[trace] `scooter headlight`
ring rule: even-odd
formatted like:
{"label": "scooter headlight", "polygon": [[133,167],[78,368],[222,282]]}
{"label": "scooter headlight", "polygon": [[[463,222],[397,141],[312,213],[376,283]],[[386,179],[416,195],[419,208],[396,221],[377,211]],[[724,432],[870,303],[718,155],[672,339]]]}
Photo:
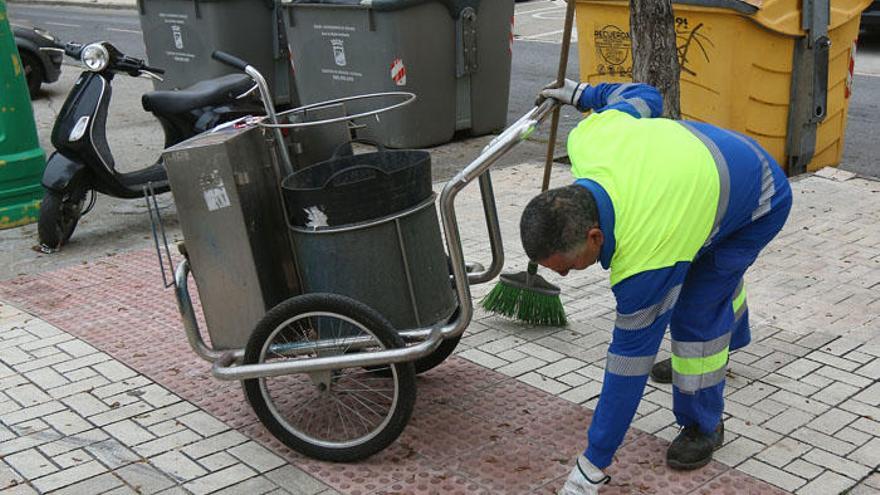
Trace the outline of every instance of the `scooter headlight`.
{"label": "scooter headlight", "polygon": [[108,65],[110,61],[110,55],[107,49],[100,43],[95,43],[86,46],[82,51],[81,56],[82,61],[88,69],[95,72],[99,72],[105,69]]}

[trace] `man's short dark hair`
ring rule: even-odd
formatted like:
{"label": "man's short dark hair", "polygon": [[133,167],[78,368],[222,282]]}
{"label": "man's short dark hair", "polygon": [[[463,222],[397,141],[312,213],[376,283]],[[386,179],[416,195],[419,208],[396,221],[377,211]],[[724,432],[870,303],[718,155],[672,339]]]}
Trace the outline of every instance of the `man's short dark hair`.
{"label": "man's short dark hair", "polygon": [[579,185],[571,185],[564,187],[551,189],[536,196],[528,204],[523,212],[520,223],[521,240],[527,256],[534,261],[541,261],[557,253],[568,253],[585,241],[587,231],[598,224],[598,212],[595,200],[587,189]]}

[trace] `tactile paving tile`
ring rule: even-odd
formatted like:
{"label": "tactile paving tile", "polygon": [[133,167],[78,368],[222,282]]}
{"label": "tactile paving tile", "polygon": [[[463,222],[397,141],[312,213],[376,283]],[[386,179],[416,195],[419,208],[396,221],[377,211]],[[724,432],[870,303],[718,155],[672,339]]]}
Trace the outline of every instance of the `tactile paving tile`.
{"label": "tactile paving tile", "polygon": [[388,487],[375,492],[376,495],[489,495],[493,493],[451,471],[437,470],[421,471],[411,479],[394,483]]}
{"label": "tactile paving tile", "polygon": [[418,375],[420,389],[431,390],[444,394],[448,394],[454,391],[467,392],[486,389],[509,379],[506,375],[489,370],[457,356],[451,356],[437,367],[427,372]]}
{"label": "tactile paving tile", "polygon": [[581,449],[579,442],[573,441],[564,447],[549,444],[538,438],[515,437],[504,440],[486,448],[481,449],[461,457],[455,465],[456,471],[479,484],[487,487],[494,493],[529,493],[545,485],[552,480],[568,474],[571,468],[571,462],[579,454]]}
{"label": "tactile paving tile", "polygon": [[593,416],[592,411],[570,403],[556,404],[550,403],[539,412],[541,417],[537,417],[522,428],[519,433],[526,436],[539,438],[549,443],[561,445],[574,442],[586,442],[588,428]]}
{"label": "tactile paving tile", "polygon": [[646,434],[642,434],[618,451],[615,457],[615,461],[606,471],[612,478],[610,486],[622,491],[635,489],[640,490],[636,493],[650,493],[676,495],[691,494],[717,476],[728,469],[722,465],[713,461],[703,468],[692,471],[673,471],[666,466],[665,459],[668,442]]}
{"label": "tactile paving tile", "polygon": [[718,476],[695,492],[699,495],[786,495],[788,492],[751,477],[741,472],[734,470],[728,470]]}
{"label": "tactile paving tile", "polygon": [[552,397],[534,388],[512,379],[508,379],[449,403],[454,408],[463,410],[476,416],[489,420],[504,423],[510,427],[522,427],[534,421],[534,416],[546,407]]}
{"label": "tactile paving tile", "polygon": [[439,463],[451,458],[458,458],[466,453],[492,444],[511,434],[509,430],[488,421],[478,418],[459,410],[440,404],[433,403],[415,410],[406,431],[406,435],[412,445],[418,445],[420,453],[431,460]]}
{"label": "tactile paving tile", "polygon": [[[152,249],[116,256],[47,273],[0,282],[0,298],[34,314],[99,348],[266,446],[340,492],[352,495],[384,494],[527,493],[553,494],[559,489],[585,442],[587,427],[592,415],[591,411],[455,356],[418,378],[418,400],[410,423],[396,442],[372,458],[353,464],[334,464],[309,459],[286,448],[259,423],[237,382],[221,382],[210,376],[210,364],[197,357],[188,346],[172,289],[164,289]],[[602,494],[663,494],[690,493],[727,495],[731,493],[780,494],[785,492],[716,463],[690,474],[671,471],[665,467],[666,442],[631,428],[610,470],[614,484],[602,488]],[[191,281],[190,293],[198,316],[201,312],[197,292]],[[204,319],[199,315],[199,323],[204,332]]]}

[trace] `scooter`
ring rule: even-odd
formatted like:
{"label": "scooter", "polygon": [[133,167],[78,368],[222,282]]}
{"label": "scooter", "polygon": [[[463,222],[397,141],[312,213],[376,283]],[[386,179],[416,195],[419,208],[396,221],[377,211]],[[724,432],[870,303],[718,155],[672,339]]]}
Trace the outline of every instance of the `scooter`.
{"label": "scooter", "polygon": [[[70,239],[80,218],[94,206],[97,192],[118,198],[139,198],[148,193],[159,194],[169,191],[167,176],[161,160],[145,168],[127,173],[118,172],[106,138],[106,120],[112,92],[111,82],[116,74],[126,74],[133,77],[143,76],[161,80],[162,69],[148,66],[145,61],[125,55],[106,40],[86,45],[74,43],[61,44],[66,55],[81,61],[85,69],[72,88],[54,124],[51,141],[56,150],[48,160],[42,180],[45,192],[41,205],[38,230],[41,251],[48,253],[57,251]],[[153,113],[163,128],[166,148],[214,127],[246,116],[262,114],[262,106],[255,100],[247,97],[257,89],[251,78],[244,74],[232,74],[199,82],[183,90],[147,92],[141,97],[144,110]]]}

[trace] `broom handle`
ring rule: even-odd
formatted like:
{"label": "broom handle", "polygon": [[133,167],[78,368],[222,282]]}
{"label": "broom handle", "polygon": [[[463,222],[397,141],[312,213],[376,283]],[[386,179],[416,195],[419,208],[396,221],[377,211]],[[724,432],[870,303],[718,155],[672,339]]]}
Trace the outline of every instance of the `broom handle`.
{"label": "broom handle", "polygon": [[[561,87],[564,84],[566,75],[575,10],[576,0],[567,0],[567,4],[560,58],[557,76],[557,87]],[[547,191],[549,186],[558,128],[560,117],[560,105],[557,105],[553,112],[550,130],[550,135],[545,164],[542,186],[542,192]]]}

